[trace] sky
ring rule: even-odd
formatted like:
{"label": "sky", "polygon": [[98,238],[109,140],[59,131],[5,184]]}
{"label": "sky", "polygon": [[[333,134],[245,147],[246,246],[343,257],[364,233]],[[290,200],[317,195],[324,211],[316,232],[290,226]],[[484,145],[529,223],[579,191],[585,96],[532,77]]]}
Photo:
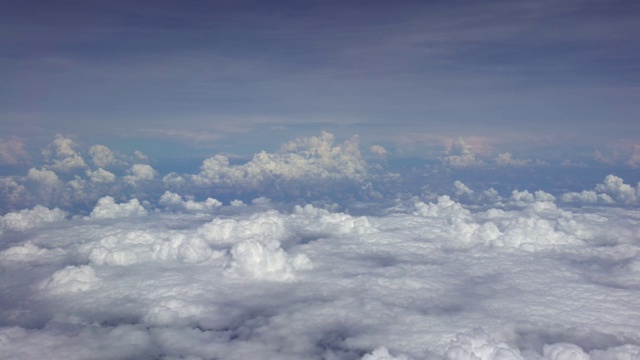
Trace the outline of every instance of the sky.
{"label": "sky", "polygon": [[640,102],[640,4],[632,1],[317,1],[7,1],[0,9],[0,359],[136,359],[511,360],[640,360],[640,121],[636,121]]}
{"label": "sky", "polygon": [[215,1],[209,2],[133,1],[9,1],[4,3],[0,22],[2,78],[0,89],[0,127],[3,137],[44,141],[59,133],[93,143],[100,142],[122,146],[143,141],[180,152],[193,148],[251,154],[264,148],[272,151],[285,140],[326,130],[347,137],[359,134],[367,144],[382,144],[402,156],[421,154],[451,138],[476,137],[505,151],[539,154],[550,147],[584,157],[595,151],[630,151],[640,134],[638,120],[640,46],[638,40],[640,7],[635,1],[410,1],[397,3],[362,1]]}

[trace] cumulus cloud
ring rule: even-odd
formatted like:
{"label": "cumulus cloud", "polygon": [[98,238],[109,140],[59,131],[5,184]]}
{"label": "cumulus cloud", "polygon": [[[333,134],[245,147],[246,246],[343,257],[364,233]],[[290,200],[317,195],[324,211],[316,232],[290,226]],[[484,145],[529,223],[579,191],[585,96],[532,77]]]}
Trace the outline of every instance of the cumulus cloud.
{"label": "cumulus cloud", "polygon": [[90,213],[89,218],[99,219],[138,216],[142,216],[147,215],[147,211],[143,208],[138,199],[132,199],[125,203],[117,204],[111,196],[107,196],[99,199],[96,205]]}
{"label": "cumulus cloud", "polygon": [[55,294],[74,293],[86,291],[92,288],[99,280],[93,268],[87,265],[80,266],[68,266],[61,270],[59,270],[52,274],[52,276],[39,285],[41,289],[48,293]]}
{"label": "cumulus cloud", "polygon": [[382,159],[386,159],[388,152],[385,148],[379,145],[372,145],[369,150],[377,157]]}
{"label": "cumulus cloud", "polygon": [[217,200],[212,198],[208,198],[201,202],[194,201],[193,199],[189,198],[185,201],[179,194],[168,191],[166,191],[159,200],[159,204],[173,210],[202,211],[210,211],[214,209],[219,208],[223,204]]}
{"label": "cumulus cloud", "polygon": [[335,180],[349,180],[358,181],[363,179],[367,172],[366,163],[362,159],[358,147],[359,142],[357,136],[338,145],[334,144],[335,140],[332,134],[324,132],[319,136],[315,137],[301,138],[284,144],[278,153],[268,153],[263,151],[255,155],[252,160],[242,165],[230,165],[228,157],[221,155],[217,155],[207,159],[203,162],[200,173],[191,177],[196,185],[232,184],[249,186],[275,180],[294,181],[310,181],[317,182]]}
{"label": "cumulus cloud", "polygon": [[56,170],[63,171],[69,171],[75,168],[82,168],[86,167],[86,163],[79,153],[75,151],[77,144],[71,139],[57,134],[52,144],[43,150],[43,156],[51,161],[51,167]]}
{"label": "cumulus cloud", "polygon": [[613,151],[603,153],[599,151],[595,151],[592,155],[594,160],[609,165],[625,165],[633,169],[640,167],[640,144],[624,144],[615,146]]}
{"label": "cumulus cloud", "polygon": [[508,153],[510,152],[507,152],[503,153],[499,153],[495,160],[496,164],[503,166],[523,166],[527,165],[530,161],[529,160],[513,158],[512,154]]}
{"label": "cumulus cloud", "polygon": [[124,181],[129,184],[133,186],[137,186],[141,182],[147,182],[153,180],[158,174],[156,170],[149,165],[145,164],[134,164],[128,171],[129,175],[124,176]]}
{"label": "cumulus cloud", "polygon": [[43,169],[39,170],[35,168],[28,169],[27,177],[32,180],[39,183],[46,185],[51,186],[57,185],[60,181],[56,173],[50,170]]}
{"label": "cumulus cloud", "polygon": [[33,209],[25,209],[20,211],[7,213],[3,216],[0,216],[0,232],[4,227],[4,229],[16,231],[22,231],[40,226],[43,224],[48,223],[57,222],[65,219],[67,213],[57,208],[52,210],[40,205],[36,205]]}
{"label": "cumulus cloud", "polygon": [[311,267],[311,262],[305,255],[301,254],[291,258],[284,250],[279,247],[279,243],[272,241],[266,243],[254,240],[246,240],[233,246],[230,251],[231,259],[227,266],[227,273],[232,275],[257,279],[280,280],[289,280],[293,279],[293,271],[300,269],[306,269]]}
{"label": "cumulus cloud", "polygon": [[610,204],[614,203],[627,204],[632,204],[637,203],[640,196],[640,184],[634,188],[630,184],[626,184],[623,179],[617,176],[611,174],[606,176],[603,182],[596,185],[594,190],[585,190],[581,192],[570,192],[562,194],[561,200],[565,202],[599,203]]}
{"label": "cumulus cloud", "polygon": [[462,138],[457,138],[447,149],[447,153],[448,155],[443,158],[444,163],[448,164],[454,167],[461,167],[478,166],[484,163],[479,159],[478,159],[476,154],[473,150],[473,146],[466,141],[466,140]]}
{"label": "cumulus cloud", "polygon": [[99,168],[104,168],[116,163],[116,159],[115,155],[112,150],[107,147],[103,145],[92,145],[89,150],[89,154],[91,155],[92,161],[95,166]]}
{"label": "cumulus cloud", "polygon": [[[415,178],[407,180],[406,173],[388,176],[390,198],[376,202],[311,199],[300,196],[270,200],[260,191],[256,200],[238,195],[244,188],[263,189],[278,185],[310,191],[324,184],[329,188],[341,180],[374,191],[376,175],[360,157],[356,138],[338,144],[330,134],[287,142],[277,153],[261,153],[243,165],[233,165],[225,155],[207,159],[199,174],[169,174],[162,181],[170,190],[149,191],[161,185],[154,168],[138,162],[123,177],[102,168],[114,165],[105,149],[95,147],[91,166],[68,174],[51,166],[33,167],[26,176],[0,178],[4,196],[23,196],[23,191],[42,202],[42,188],[57,196],[51,205],[9,211],[0,217],[0,339],[3,358],[39,358],[278,359],[402,360],[415,359],[513,359],[540,360],[589,359],[593,360],[634,359],[640,357],[640,307],[637,303],[640,268],[638,189],[612,174],[592,189],[573,195],[519,189],[503,195],[473,179],[473,188],[450,176],[439,185],[414,168]],[[568,206],[563,200],[572,196],[595,198],[589,207]],[[454,162],[475,159],[475,149],[462,147]],[[62,140],[58,149],[73,158],[74,144]],[[432,196],[419,197],[407,190],[428,187]],[[233,189],[224,198],[212,195],[223,185]],[[52,204],[77,204],[83,200],[87,207],[57,207]],[[63,161],[52,146],[51,158]],[[445,169],[456,176],[464,171]]]}
{"label": "cumulus cloud", "polygon": [[470,196],[475,192],[467,186],[465,184],[458,180],[457,180],[455,181],[454,182],[455,194],[459,196],[464,196],[462,195],[469,196]]}
{"label": "cumulus cloud", "polygon": [[612,196],[616,200],[623,203],[632,203],[636,201],[637,197],[637,189],[628,184],[625,184],[623,179],[614,175],[607,175],[604,180],[602,184],[597,184],[595,190],[597,192],[606,194]]}
{"label": "cumulus cloud", "polygon": [[86,173],[90,180],[95,183],[111,183],[115,182],[117,178],[116,175],[102,168],[98,168],[98,169],[94,171],[90,170],[87,170]]}
{"label": "cumulus cloud", "polygon": [[409,358],[405,355],[400,355],[396,357],[392,356],[389,352],[389,351],[386,347],[382,346],[374,350],[372,353],[364,355],[361,360],[409,360]]}
{"label": "cumulus cloud", "polygon": [[56,210],[36,209],[52,225],[1,234],[0,262],[5,280],[0,286],[5,296],[0,304],[0,331],[5,357],[92,358],[245,358],[259,353],[261,358],[318,358],[379,360],[436,359],[599,359],[634,358],[640,354],[640,334],[633,330],[638,320],[636,276],[640,271],[636,242],[639,220],[623,208],[601,207],[582,213],[556,206],[553,196],[543,191],[515,191],[505,207],[468,208],[444,195],[433,202],[416,202],[411,212],[395,207],[384,212],[357,216],[308,204],[296,204],[286,209],[264,199],[240,207],[216,205],[216,212],[192,212],[183,206],[189,201],[177,193],[165,192],[160,202],[172,208],[172,212],[146,212],[137,199],[118,204],[111,198],[102,198],[91,213],[101,221],[64,216]]}
{"label": "cumulus cloud", "polygon": [[513,360],[524,359],[519,351],[511,348],[505,343],[497,341],[481,329],[475,329],[474,332],[458,334],[455,341],[454,340],[445,354],[445,359],[450,360],[476,359],[483,360],[495,360],[508,359]]}
{"label": "cumulus cloud", "polygon": [[640,168],[640,144],[635,144],[631,153],[626,163],[628,166],[635,169]]}
{"label": "cumulus cloud", "polygon": [[23,141],[19,139],[15,138],[0,138],[0,162],[7,164],[16,164],[24,161],[28,159],[29,157],[25,149],[25,145]]}
{"label": "cumulus cloud", "polygon": [[2,197],[2,205],[0,205],[0,210],[7,210],[13,205],[20,204],[24,204],[24,199],[28,196],[28,191],[26,187],[22,184],[17,182],[13,177],[0,177],[0,190]]}

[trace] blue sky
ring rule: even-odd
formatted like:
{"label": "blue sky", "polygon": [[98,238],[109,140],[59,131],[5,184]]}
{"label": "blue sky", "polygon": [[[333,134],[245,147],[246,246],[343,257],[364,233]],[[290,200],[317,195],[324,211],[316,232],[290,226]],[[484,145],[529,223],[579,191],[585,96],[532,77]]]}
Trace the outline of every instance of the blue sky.
{"label": "blue sky", "polygon": [[419,154],[456,137],[474,137],[487,146],[518,153],[544,154],[550,147],[566,153],[587,154],[633,147],[639,137],[640,65],[640,6],[634,1],[412,1],[403,3],[351,1],[288,2],[218,1],[212,2],[126,1],[55,2],[7,1],[0,16],[2,80],[0,86],[0,130],[4,137],[49,141],[57,133],[94,143],[156,142],[172,150],[195,148],[251,154],[261,149],[274,149],[285,140],[329,130],[343,139],[358,134],[365,144],[381,144],[399,154]]}

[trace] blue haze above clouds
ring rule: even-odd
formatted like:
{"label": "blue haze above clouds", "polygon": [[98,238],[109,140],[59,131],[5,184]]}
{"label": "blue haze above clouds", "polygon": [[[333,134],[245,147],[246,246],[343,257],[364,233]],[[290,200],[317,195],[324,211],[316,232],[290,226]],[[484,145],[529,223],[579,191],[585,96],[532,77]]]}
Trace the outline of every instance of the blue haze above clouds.
{"label": "blue haze above clouds", "polygon": [[637,304],[640,267],[640,121],[636,121],[640,102],[640,5],[632,1],[438,1],[398,3],[378,1],[205,2],[135,1],[5,1],[0,16],[0,359],[348,359],[369,360],[448,359],[606,360],[640,358],[640,308]]}

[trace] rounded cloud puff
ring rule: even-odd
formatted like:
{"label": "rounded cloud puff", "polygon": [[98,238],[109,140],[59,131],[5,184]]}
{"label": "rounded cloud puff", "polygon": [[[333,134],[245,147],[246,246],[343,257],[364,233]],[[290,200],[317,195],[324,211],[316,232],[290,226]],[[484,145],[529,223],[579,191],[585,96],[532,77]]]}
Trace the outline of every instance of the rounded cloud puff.
{"label": "rounded cloud puff", "polygon": [[38,227],[46,223],[50,223],[60,221],[66,219],[67,213],[57,208],[51,210],[41,205],[37,205],[32,209],[27,209],[16,212],[12,212],[0,217],[0,233],[3,228],[7,230],[18,231],[25,231],[25,230]]}
{"label": "rounded cloud puff", "polygon": [[380,347],[376,349],[375,349],[372,353],[364,355],[361,360],[408,360],[410,359],[406,355],[402,355],[395,357],[391,355],[386,347]]}
{"label": "rounded cloud puff", "polygon": [[214,209],[222,206],[222,203],[217,200],[212,198],[208,198],[202,202],[197,202],[191,199],[185,201],[179,194],[168,191],[166,191],[159,200],[159,204],[173,210],[200,211],[210,211]]}
{"label": "rounded cloud puff", "polygon": [[173,299],[169,298],[161,301],[153,305],[147,312],[143,319],[148,324],[156,326],[167,326],[186,325],[193,321],[197,321],[201,316],[207,312],[204,306],[194,304],[177,299]]}
{"label": "rounded cloud puff", "polygon": [[107,236],[99,240],[82,245],[79,249],[81,254],[85,254],[90,261],[97,265],[113,265],[124,266],[154,261],[168,261],[173,260],[185,263],[198,263],[206,260],[213,255],[213,251],[204,240],[196,236],[188,236],[184,234],[176,233],[163,234],[149,231],[127,231]]}
{"label": "rounded cloud puff", "polygon": [[227,273],[232,275],[257,279],[280,280],[290,280],[294,278],[294,270],[310,268],[311,263],[305,255],[301,254],[291,257],[282,249],[278,246],[271,245],[255,240],[247,240],[233,246],[230,252],[231,258],[227,266]]}
{"label": "rounded cloud puff", "polygon": [[25,243],[25,244],[13,246],[0,252],[0,262],[5,263],[17,263],[21,262],[34,263],[45,263],[59,261],[64,256],[65,251],[61,249],[53,249],[53,250],[42,248],[29,242]]}
{"label": "rounded cloud puff", "polygon": [[40,288],[52,294],[58,294],[82,292],[91,289],[99,280],[93,268],[87,265],[80,266],[68,266],[63,269],[57,271],[48,279],[40,285]]}
{"label": "rounded cloud puff", "polygon": [[278,153],[268,153],[263,151],[255,155],[248,163],[241,165],[230,165],[227,157],[223,155],[217,155],[205,160],[202,165],[200,173],[190,177],[196,185],[228,184],[255,186],[266,181],[276,180],[314,182],[345,179],[358,181],[363,179],[367,173],[366,164],[362,159],[358,147],[358,138],[353,138],[340,145],[334,145],[335,140],[332,134],[324,132],[318,137],[301,138],[285,144]]}
{"label": "rounded cloud puff", "polygon": [[88,218],[114,218],[136,216],[142,216],[147,215],[147,211],[143,208],[138,199],[132,199],[126,203],[117,204],[113,198],[108,196],[99,199],[96,205],[90,214]]}
{"label": "rounded cloud puff", "polygon": [[139,182],[144,182],[153,180],[158,174],[156,170],[149,165],[145,164],[135,164],[128,170],[129,174],[123,178],[125,182],[133,186],[137,186]]}
{"label": "rounded cloud puff", "polygon": [[292,216],[294,220],[295,226],[301,233],[316,233],[320,234],[325,233],[336,235],[361,234],[365,234],[374,232],[375,228],[366,216],[358,217],[353,217],[344,213],[332,213],[326,210],[317,208],[310,204],[303,206],[295,205]]}
{"label": "rounded cloud puff", "polygon": [[445,353],[445,359],[450,360],[523,360],[522,356],[518,350],[510,348],[507,344],[495,340],[481,329],[477,329],[470,333],[459,334],[456,339]]}
{"label": "rounded cloud puff", "polygon": [[244,240],[259,238],[262,242],[269,243],[286,238],[290,233],[284,216],[277,212],[273,211],[268,212],[260,213],[253,215],[247,220],[241,220],[216,218],[211,221],[201,226],[197,230],[197,234],[208,241],[212,244],[232,244]]}

